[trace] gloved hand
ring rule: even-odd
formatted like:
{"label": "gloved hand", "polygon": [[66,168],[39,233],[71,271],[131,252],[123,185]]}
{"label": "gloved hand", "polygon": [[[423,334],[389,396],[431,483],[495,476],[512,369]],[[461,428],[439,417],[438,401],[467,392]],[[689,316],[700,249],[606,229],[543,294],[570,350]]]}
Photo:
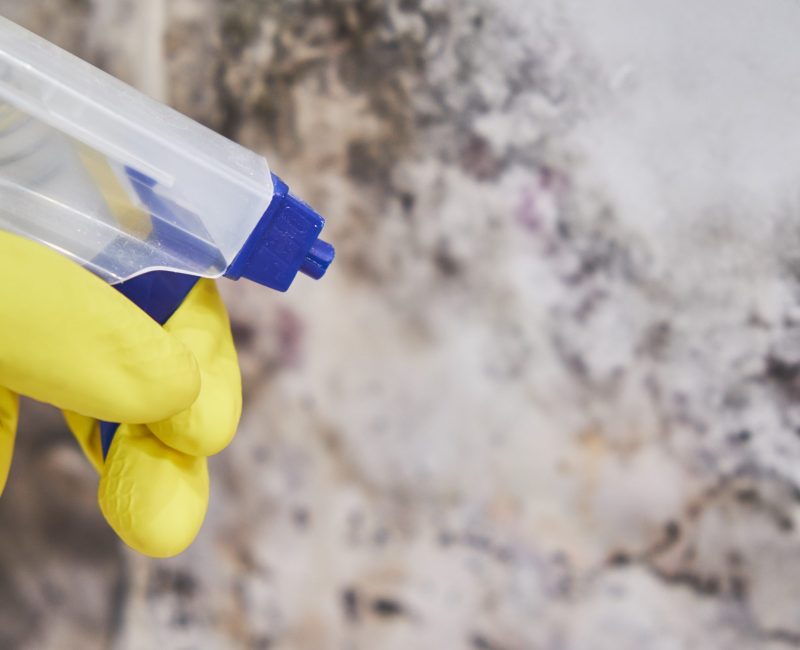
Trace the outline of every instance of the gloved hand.
{"label": "gloved hand", "polygon": [[[207,508],[209,490],[206,457],[223,449],[235,433],[241,410],[241,379],[226,312],[213,281],[201,280],[163,329],[120,293],[84,269],[49,248],[0,231],[0,494],[6,484],[18,418],[18,395],[24,395],[63,408],[69,427],[100,476],[98,496],[100,507],[110,525],[127,544],[148,556],[167,557],[181,552],[196,537]],[[126,423],[118,429],[106,461],[102,458],[98,419]]]}

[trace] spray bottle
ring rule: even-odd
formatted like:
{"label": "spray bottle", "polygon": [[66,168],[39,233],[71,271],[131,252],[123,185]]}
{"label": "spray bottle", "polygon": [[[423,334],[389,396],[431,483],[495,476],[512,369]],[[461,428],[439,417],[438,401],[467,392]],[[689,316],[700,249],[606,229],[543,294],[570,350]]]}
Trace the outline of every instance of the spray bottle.
{"label": "spray bottle", "polygon": [[[270,172],[266,159],[188,118],[0,16],[0,227],[55,249],[107,281],[162,325],[171,317],[200,277],[246,278],[279,291],[286,291],[299,271],[316,279],[324,275],[334,256],[334,247],[319,238],[325,219],[293,195],[282,180]],[[101,422],[102,449],[107,453],[118,424]]]}

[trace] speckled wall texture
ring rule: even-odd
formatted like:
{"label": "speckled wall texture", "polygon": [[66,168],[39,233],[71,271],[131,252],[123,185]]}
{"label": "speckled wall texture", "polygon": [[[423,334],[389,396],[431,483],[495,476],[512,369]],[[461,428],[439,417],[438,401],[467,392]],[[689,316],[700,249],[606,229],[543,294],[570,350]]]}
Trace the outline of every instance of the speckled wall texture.
{"label": "speckled wall texture", "polygon": [[800,253],[799,4],[785,0],[656,0],[386,0],[0,0],[0,11],[265,155],[298,192],[326,213],[339,259],[321,284],[301,281],[285,296],[241,283],[225,283],[245,379],[245,412],[238,438],[212,464],[212,502],[208,521],[194,547],[176,560],[151,562],[121,548],[96,512],[94,476],[54,413],[29,404],[7,495],[0,502],[0,648],[351,650],[592,650],[785,648],[800,646]]}

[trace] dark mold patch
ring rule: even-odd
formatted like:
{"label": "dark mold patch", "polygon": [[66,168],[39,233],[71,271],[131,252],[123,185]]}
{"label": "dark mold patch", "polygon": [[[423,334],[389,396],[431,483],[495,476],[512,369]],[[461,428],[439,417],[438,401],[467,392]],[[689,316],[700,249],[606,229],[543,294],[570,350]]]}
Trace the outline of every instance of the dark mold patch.
{"label": "dark mold patch", "polygon": [[342,590],[340,599],[343,613],[346,620],[353,622],[358,622],[360,610],[360,601],[358,592],[353,587],[349,587]]}
{"label": "dark mold patch", "polygon": [[471,635],[469,642],[470,647],[476,650],[503,650],[503,648],[495,643],[489,640],[489,638],[482,633],[477,633],[477,632]]}
{"label": "dark mold patch", "polygon": [[191,599],[199,592],[199,584],[196,578],[191,574],[182,570],[171,570],[164,567],[158,567],[150,577],[147,589],[147,594],[149,598],[159,597],[164,595],[171,594],[184,599]]}
{"label": "dark mold patch", "polygon": [[405,606],[396,599],[388,597],[378,597],[372,600],[371,607],[372,611],[377,615],[381,617],[388,618],[403,616],[407,613]]}

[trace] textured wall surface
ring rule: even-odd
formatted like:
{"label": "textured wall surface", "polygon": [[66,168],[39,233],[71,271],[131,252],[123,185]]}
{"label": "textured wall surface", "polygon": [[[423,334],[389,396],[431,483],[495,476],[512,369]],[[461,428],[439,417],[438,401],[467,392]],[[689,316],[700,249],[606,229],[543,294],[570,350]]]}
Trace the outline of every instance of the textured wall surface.
{"label": "textured wall surface", "polygon": [[800,646],[800,156],[799,4],[788,1],[498,0],[145,0],[0,0],[2,12],[264,155],[294,189],[327,215],[338,262],[322,284],[302,280],[285,296],[241,283],[224,283],[239,346],[245,385],[245,413],[237,440],[212,463],[212,503],[207,523],[191,550],[171,561],[149,561],[120,547],[94,506],[96,479],[54,413],[29,404],[8,491],[0,503],[0,648],[245,648],[277,650],[585,650],[786,648]]}

